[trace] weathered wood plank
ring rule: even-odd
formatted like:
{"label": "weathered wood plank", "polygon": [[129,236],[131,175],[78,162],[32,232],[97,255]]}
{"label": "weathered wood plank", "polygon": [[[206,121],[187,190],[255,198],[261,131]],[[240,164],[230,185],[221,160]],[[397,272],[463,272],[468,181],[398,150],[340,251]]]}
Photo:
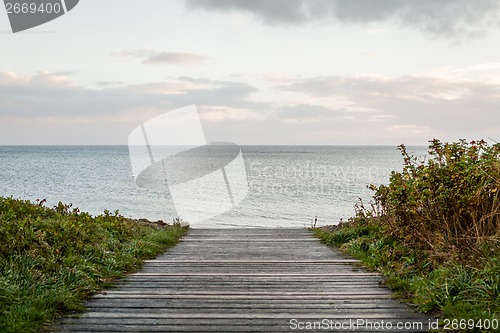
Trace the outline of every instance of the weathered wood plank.
{"label": "weathered wood plank", "polygon": [[234,276],[257,277],[307,277],[324,276],[347,277],[372,276],[376,276],[380,274],[374,273],[365,273],[363,272],[357,273],[295,273],[296,274],[290,273],[254,273],[234,272],[229,273],[134,273],[129,275],[133,277],[143,276],[152,277],[187,276],[220,276],[225,277]]}
{"label": "weathered wood plank", "polygon": [[311,264],[335,264],[356,263],[360,263],[360,261],[356,259],[349,259],[327,260],[178,260],[174,259],[170,260],[158,260],[146,260],[145,263],[160,264],[201,264],[206,263],[229,264],[236,264],[240,263],[249,264]]}
{"label": "weathered wood plank", "polygon": [[[235,319],[247,320],[256,319],[275,319],[290,320],[291,318],[300,319],[313,319],[326,318],[334,320],[348,320],[353,318],[358,315],[355,313],[332,313],[326,312],[311,316],[306,316],[300,313],[291,316],[287,313],[277,313],[255,314],[251,313],[247,314],[229,313],[225,314],[217,313],[205,313],[201,312],[193,313],[182,313],[157,314],[153,315],[145,314],[113,313],[90,313],[93,314],[74,320],[75,324],[80,320],[85,319],[86,323],[95,325],[100,324],[117,324],[124,323],[130,325],[137,324],[139,319],[141,324],[145,325],[154,323],[163,324],[175,323],[182,324],[182,319],[187,320],[211,320],[216,319],[222,322],[228,322]],[[387,318],[387,314],[384,310],[377,313],[364,313],[357,318],[376,320]],[[417,315],[412,316],[402,312],[396,312],[391,320],[408,319],[418,319]],[[107,319],[104,323],[100,319]]]}
{"label": "weathered wood plank", "polygon": [[[195,292],[174,290],[165,292],[164,290],[160,289],[145,291],[139,290],[141,291],[119,289],[121,290],[109,290],[103,293],[97,294],[93,297],[95,298],[111,296],[138,296],[151,297],[155,296],[170,297],[181,297],[185,296],[196,297],[213,297],[214,295],[224,297],[246,297],[250,298],[263,297],[309,297],[321,297],[325,296],[330,297],[335,297],[348,296],[352,295],[352,291],[331,291],[327,292],[323,291],[315,292],[304,292],[288,291],[284,292],[268,291],[255,291],[250,294],[245,291],[219,291],[216,293],[208,291],[193,291]],[[392,295],[386,288],[374,290],[372,289],[363,293],[367,298],[379,295]]]}

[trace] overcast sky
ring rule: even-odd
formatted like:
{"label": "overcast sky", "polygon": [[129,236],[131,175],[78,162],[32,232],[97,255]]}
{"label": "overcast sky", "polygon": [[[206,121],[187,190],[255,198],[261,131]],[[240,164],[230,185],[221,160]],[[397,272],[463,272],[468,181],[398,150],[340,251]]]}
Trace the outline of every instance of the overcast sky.
{"label": "overcast sky", "polygon": [[240,144],[425,144],[434,137],[446,140],[490,138],[500,141],[500,0],[169,0],[82,0],[71,12],[46,24],[21,33],[12,34],[5,10],[0,8],[0,144],[127,144],[127,137],[134,128],[155,116],[176,108],[192,104],[200,105],[203,126],[209,141],[228,141]]}

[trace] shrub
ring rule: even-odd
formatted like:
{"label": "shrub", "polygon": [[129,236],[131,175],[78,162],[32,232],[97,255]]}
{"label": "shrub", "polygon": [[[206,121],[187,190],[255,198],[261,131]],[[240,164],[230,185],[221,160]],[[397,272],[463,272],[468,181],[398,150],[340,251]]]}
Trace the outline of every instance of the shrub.
{"label": "shrub", "polygon": [[429,147],[429,159],[425,161],[409,155],[404,145],[399,146],[404,159],[404,167],[402,172],[392,172],[389,184],[371,188],[375,191],[374,199],[383,224],[390,235],[415,247],[431,250],[437,255],[449,256],[455,255],[468,260],[472,260],[483,252],[485,243],[499,243],[500,237],[500,144],[490,145],[483,140],[467,143],[464,139],[454,143],[443,143],[434,138]]}

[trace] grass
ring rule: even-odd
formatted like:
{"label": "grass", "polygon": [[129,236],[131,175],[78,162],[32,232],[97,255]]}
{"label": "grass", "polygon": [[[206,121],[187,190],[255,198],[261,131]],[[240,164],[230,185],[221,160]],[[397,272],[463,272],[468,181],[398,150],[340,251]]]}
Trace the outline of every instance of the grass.
{"label": "grass", "polygon": [[333,229],[318,228],[314,229],[315,235],[328,245],[339,247],[343,252],[361,260],[365,266],[384,275],[386,285],[396,292],[399,297],[405,301],[416,306],[419,311],[450,319],[495,319],[500,320],[500,247],[484,248],[484,260],[481,267],[474,267],[455,261],[436,260],[429,252],[415,250],[404,243],[387,235],[382,224],[375,218],[356,218]]}
{"label": "grass", "polygon": [[45,207],[42,202],[35,203],[11,198],[0,197],[0,332],[38,332],[45,328],[56,316],[66,313],[83,310],[82,300],[113,283],[117,279],[140,268],[143,260],[153,257],[176,243],[188,229],[177,224],[163,225],[127,219],[117,213],[111,214],[106,210],[102,215],[94,217],[62,203],[52,208]]}

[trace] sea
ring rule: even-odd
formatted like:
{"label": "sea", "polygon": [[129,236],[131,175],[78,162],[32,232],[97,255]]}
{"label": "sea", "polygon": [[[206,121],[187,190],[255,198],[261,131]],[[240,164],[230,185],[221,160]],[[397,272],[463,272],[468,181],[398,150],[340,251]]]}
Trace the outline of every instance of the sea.
{"label": "sea", "polygon": [[[130,149],[126,146],[0,146],[0,195],[38,202],[45,199],[45,205],[50,207],[62,202],[94,215],[102,214],[105,210],[131,218],[170,222],[177,217],[187,221],[193,228],[286,227],[305,227],[337,224],[355,215],[354,205],[361,200],[368,208],[373,194],[367,185],[387,184],[392,171],[402,171],[403,159],[396,146],[240,146],[243,174],[239,175],[238,181],[244,184],[243,195],[227,209],[201,220],[189,221],[189,211],[179,209],[180,205],[169,191],[139,187],[135,177]],[[408,151],[421,158],[425,158],[426,147],[407,147]],[[211,190],[210,197],[217,202],[219,193],[227,197],[227,192]],[[193,196],[204,191],[201,186],[189,188]]]}

